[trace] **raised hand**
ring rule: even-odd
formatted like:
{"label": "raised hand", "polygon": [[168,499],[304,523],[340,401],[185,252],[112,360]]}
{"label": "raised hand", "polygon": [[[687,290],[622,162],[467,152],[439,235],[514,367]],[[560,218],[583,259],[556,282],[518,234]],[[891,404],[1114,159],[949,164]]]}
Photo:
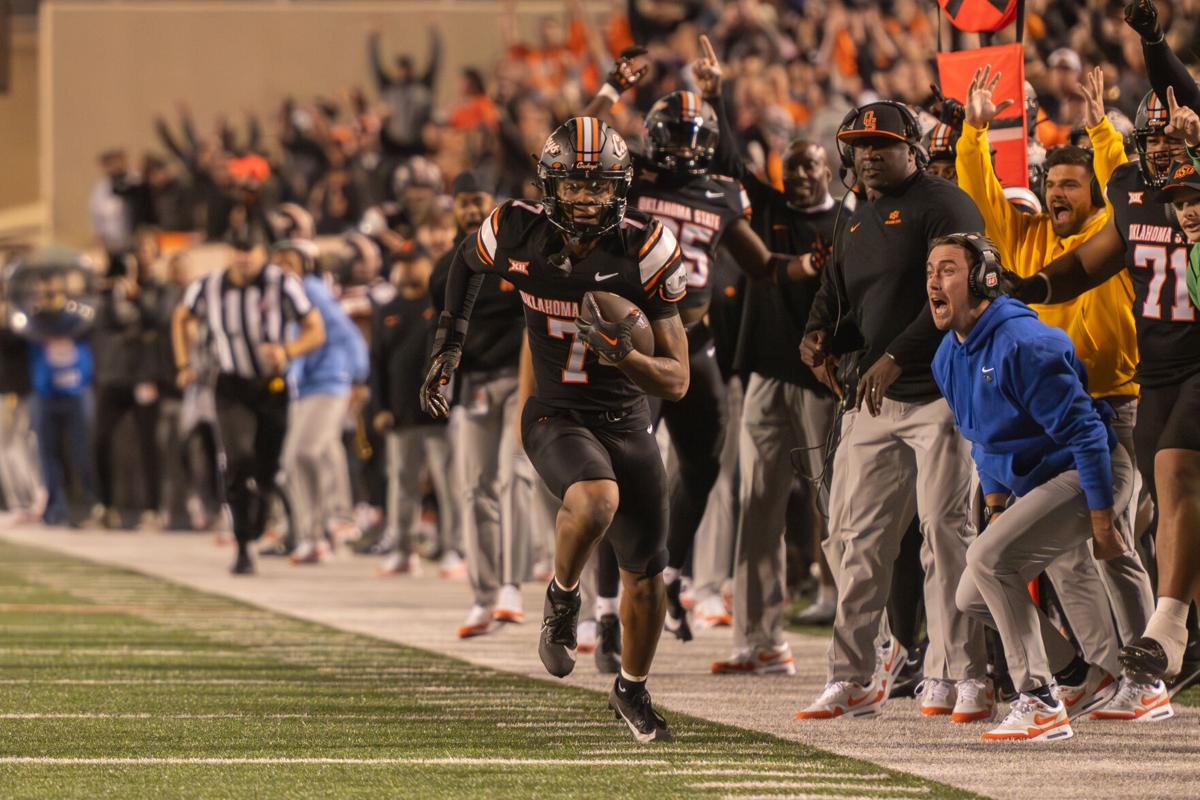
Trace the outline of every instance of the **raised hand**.
{"label": "raised hand", "polygon": [[930,87],[932,99],[926,110],[944,124],[956,129],[961,128],[965,115],[965,106],[955,98],[948,98],[943,95],[940,86],[931,82]]}
{"label": "raised hand", "polygon": [[633,46],[623,50],[614,64],[605,81],[612,86],[619,94],[636,86],[639,82],[648,72],[649,66],[644,60],[638,60],[647,54],[647,49],[637,46]]}
{"label": "raised hand", "polygon": [[986,127],[999,114],[1016,102],[1010,98],[997,105],[993,100],[993,93],[1001,76],[1000,72],[991,75],[991,67],[988,65],[975,72],[968,88],[968,95],[965,112],[965,121],[976,128]]}
{"label": "raised hand", "polygon": [[720,94],[723,74],[721,66],[714,49],[708,37],[702,34],[699,38],[702,54],[692,65],[692,71],[702,95],[706,97],[714,97]]}
{"label": "raised hand", "polygon": [[1173,87],[1168,87],[1168,98],[1169,121],[1163,132],[1168,136],[1172,136],[1182,139],[1189,148],[1195,148],[1200,147],[1200,117],[1190,107],[1178,104]]}
{"label": "raised hand", "polygon": [[1088,128],[1092,128],[1101,123],[1105,117],[1104,98],[1104,79],[1103,70],[1097,65],[1086,77],[1084,81],[1077,86],[1084,99],[1084,125]]}
{"label": "raised hand", "polygon": [[1158,12],[1153,0],[1135,0],[1124,7],[1124,18],[1127,25],[1137,32],[1142,39],[1151,43],[1159,41],[1162,37],[1162,32],[1158,22]]}

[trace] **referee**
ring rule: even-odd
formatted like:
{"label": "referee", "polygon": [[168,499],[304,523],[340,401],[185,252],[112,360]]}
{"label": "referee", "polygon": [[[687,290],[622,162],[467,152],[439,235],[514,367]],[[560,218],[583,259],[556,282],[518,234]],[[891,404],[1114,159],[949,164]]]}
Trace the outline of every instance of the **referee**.
{"label": "referee", "polygon": [[[248,547],[264,530],[268,505],[265,492],[274,483],[287,426],[288,394],[283,376],[288,362],[323,345],[325,335],[321,318],[308,299],[298,279],[285,273],[278,265],[267,263],[264,232],[255,226],[235,228],[228,238],[231,248],[228,268],[196,279],[189,286],[172,319],[172,338],[180,388],[185,387],[197,377],[188,361],[196,322],[205,325],[206,343],[219,369],[216,385],[217,427],[222,452],[226,500],[231,510],[238,551],[232,573],[245,576],[256,572]],[[298,335],[287,341],[285,333],[293,320],[299,323]]]}

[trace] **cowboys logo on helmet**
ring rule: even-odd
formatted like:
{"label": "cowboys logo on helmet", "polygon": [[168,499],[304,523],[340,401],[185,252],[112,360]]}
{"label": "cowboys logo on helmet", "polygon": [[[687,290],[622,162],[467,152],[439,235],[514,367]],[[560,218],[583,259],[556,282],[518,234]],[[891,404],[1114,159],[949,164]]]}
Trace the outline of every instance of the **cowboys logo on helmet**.
{"label": "cowboys logo on helmet", "polygon": [[694,92],[676,91],[661,98],[652,106],[644,121],[650,160],[664,171],[698,175],[707,173],[719,139],[719,126],[715,112],[710,105]]}
{"label": "cowboys logo on helmet", "polygon": [[594,238],[616,227],[625,215],[627,196],[633,176],[630,156],[626,143],[617,131],[599,119],[588,117],[575,117],[567,121],[551,134],[544,145],[537,169],[542,204],[549,220],[569,236],[576,239]]}

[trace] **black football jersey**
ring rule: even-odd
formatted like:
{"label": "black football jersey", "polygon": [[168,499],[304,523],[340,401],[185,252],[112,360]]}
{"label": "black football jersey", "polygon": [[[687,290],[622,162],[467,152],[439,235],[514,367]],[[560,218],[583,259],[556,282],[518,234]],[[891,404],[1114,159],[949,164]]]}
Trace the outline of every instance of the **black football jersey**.
{"label": "black football jersey", "polygon": [[1166,206],[1151,201],[1152,188],[1146,184],[1137,165],[1129,162],[1119,167],[1108,182],[1107,195],[1114,208],[1114,222],[1126,245],[1126,264],[1135,291],[1134,310],[1140,355],[1137,378],[1142,385],[1149,388],[1175,384],[1200,371],[1200,329],[1197,312],[1187,292],[1188,246],[1182,233],[1168,219]]}
{"label": "black football jersey", "polygon": [[650,215],[666,226],[678,241],[687,271],[687,294],[679,307],[687,309],[705,307],[711,301],[713,268],[720,237],[731,223],[740,217],[749,217],[751,213],[750,201],[740,183],[730,178],[708,175],[683,179],[662,171],[643,158],[635,158],[635,178],[629,194],[629,207]]}
{"label": "black football jersey", "polygon": [[601,364],[595,354],[576,335],[575,322],[584,293],[595,290],[617,294],[637,305],[652,322],[678,315],[678,304],[687,293],[687,276],[676,239],[669,228],[649,216],[630,211],[617,228],[602,237],[593,251],[566,270],[552,264],[550,258],[564,250],[564,238],[538,205],[512,199],[495,209],[477,232],[463,241],[462,252],[473,271],[500,275],[517,288],[524,310],[539,400],[553,407],[585,411],[615,411],[633,407],[645,394],[618,367]]}

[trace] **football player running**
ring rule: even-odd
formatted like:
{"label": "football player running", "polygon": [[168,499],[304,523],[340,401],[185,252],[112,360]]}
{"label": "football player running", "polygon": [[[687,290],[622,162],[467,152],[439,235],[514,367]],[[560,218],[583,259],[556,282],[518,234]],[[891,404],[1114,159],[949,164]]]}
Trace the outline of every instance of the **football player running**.
{"label": "football player running", "polygon": [[[652,429],[646,394],[676,402],[686,394],[689,380],[687,337],[677,309],[687,290],[687,277],[673,231],[647,215],[625,210],[633,172],[626,143],[616,131],[596,118],[576,117],[563,124],[546,141],[537,168],[543,203],[535,205],[515,200],[502,204],[460,245],[449,272],[446,299],[422,391],[422,404],[433,416],[445,416],[449,405],[441,390],[457,368],[475,297],[486,274],[498,274],[516,286],[523,302],[536,388],[522,409],[521,438],[532,465],[563,504],[556,520],[554,575],[547,589],[538,653],[550,674],[563,678],[575,668],[580,575],[587,560],[605,533],[617,556],[623,588],[620,615],[624,629],[621,668],[608,702],[639,742],[671,740],[669,726],[654,710],[645,684],[663,626],[666,597],[661,573],[666,564],[667,498],[666,477]],[[618,294],[639,309],[620,320],[604,320],[590,292],[597,290]],[[634,350],[631,333],[643,314],[653,332],[654,356]],[[584,307],[591,309],[591,321],[581,316]]]}
{"label": "football player running", "polygon": [[[791,261],[783,256],[777,263],[750,225],[750,201],[738,181],[709,173],[721,131],[714,108],[694,91],[675,91],[655,101],[644,121],[647,155],[633,154],[634,178],[629,197],[630,206],[653,216],[677,237],[687,272],[687,293],[678,308],[687,333],[690,370],[689,392],[683,399],[664,402],[661,408],[679,463],[671,484],[668,543],[669,560],[664,575],[668,598],[666,628],[683,642],[693,638],[680,598],[681,575],[718,474],[728,415],[725,383],[717,359],[713,333],[706,321],[712,297],[712,272],[716,264],[718,247],[724,248],[743,271],[761,278]],[[615,65],[604,87],[583,113],[598,116],[608,110],[622,92],[635,86],[646,71],[636,66],[640,52],[628,49]],[[706,36],[699,37],[705,56],[698,64],[716,66],[716,56]],[[616,586],[599,586],[599,597],[611,597]]]}

